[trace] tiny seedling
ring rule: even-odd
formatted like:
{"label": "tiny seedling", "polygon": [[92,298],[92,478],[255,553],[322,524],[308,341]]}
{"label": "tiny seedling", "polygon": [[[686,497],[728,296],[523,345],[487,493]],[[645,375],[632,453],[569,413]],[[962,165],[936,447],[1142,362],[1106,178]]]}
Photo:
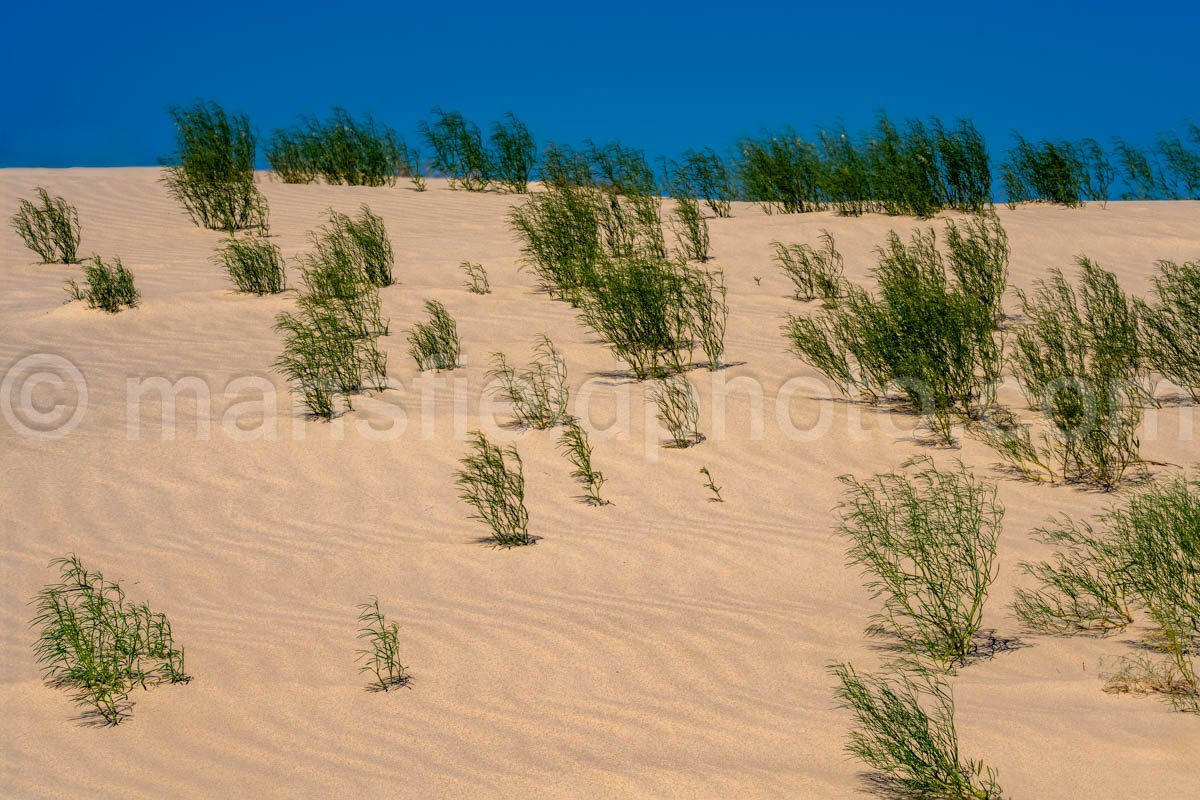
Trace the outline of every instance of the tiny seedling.
{"label": "tiny seedling", "polygon": [[372,596],[369,602],[358,606],[360,613],[358,619],[361,626],[358,633],[358,639],[366,641],[369,647],[357,651],[357,659],[363,663],[359,671],[374,674],[375,680],[369,686],[369,690],[385,692],[408,684],[411,678],[406,668],[399,660],[398,624],[387,621],[379,606],[378,598]]}
{"label": "tiny seedling", "polygon": [[721,487],[717,486],[710,472],[706,466],[702,466],[699,471],[705,477],[705,486],[714,496],[710,499],[714,502],[724,502],[721,492]]}
{"label": "tiny seedling", "polygon": [[40,205],[36,205],[28,200],[22,199],[17,213],[11,219],[11,224],[28,248],[40,257],[44,263],[77,263],[76,255],[80,236],[80,227],[76,210],[61,197],[51,197],[46,189],[39,187],[37,191],[40,198]]}

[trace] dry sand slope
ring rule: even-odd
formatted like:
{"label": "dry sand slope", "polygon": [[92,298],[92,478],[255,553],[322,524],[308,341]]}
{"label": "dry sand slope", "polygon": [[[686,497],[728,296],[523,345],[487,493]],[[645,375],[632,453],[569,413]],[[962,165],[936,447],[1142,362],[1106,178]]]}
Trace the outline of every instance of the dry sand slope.
{"label": "dry sand slope", "polygon": [[[236,295],[210,257],[222,235],[194,227],[148,169],[0,172],[0,211],[6,219],[39,184],[77,204],[83,227],[82,252],[121,256],[144,295],[140,308],[113,316],[64,302],[63,281],[79,268],[37,265],[6,223],[0,233],[0,370],[31,354],[52,353],[73,362],[86,378],[88,406],[71,434],[55,441],[28,438],[0,420],[2,563],[0,634],[0,784],[6,797],[575,797],[865,797],[862,768],[842,753],[849,715],[834,708],[828,663],[844,659],[869,670],[884,657],[862,633],[874,604],[833,533],[839,474],[884,472],[927,450],[913,440],[913,419],[831,400],[810,369],[786,353],[779,322],[796,304],[769,256],[770,240],[813,241],[821,227],[834,232],[852,279],[864,280],[889,227],[906,235],[923,223],[907,218],[766,215],[739,203],[732,219],[710,221],[715,262],[730,286],[726,384],[738,380],[714,422],[711,374],[695,372],[708,442],[684,452],[658,448],[639,387],[610,374],[619,366],[564,305],[536,292],[504,220],[513,196],[451,192],[436,180],[429,191],[264,184],[276,243],[294,257],[330,207],[351,212],[364,202],[384,218],[396,250],[398,285],[382,290],[393,389],[332,425],[303,420],[271,365],[280,348],[273,315],[294,306],[294,293],[264,298]],[[989,762],[1011,798],[1183,798],[1200,796],[1200,723],[1155,700],[1105,695],[1098,673],[1129,649],[1132,637],[1091,640],[1023,636],[1025,647],[964,669],[954,680],[963,753]],[[44,687],[32,657],[28,600],[55,576],[46,562],[71,551],[171,617],[195,681],[134,694],[134,716],[115,730],[84,727],[65,692]],[[524,459],[534,546],[503,552],[483,547],[452,482],[467,428],[492,425],[480,401],[490,352],[501,350],[523,363],[540,331],[566,352],[573,387],[591,386],[590,422],[615,434],[592,434],[611,507],[580,504],[552,432],[513,433]],[[1144,294],[1155,260],[1200,257],[1200,203],[1180,202],[999,211],[1011,238],[1013,283],[1021,288],[1082,252],[1119,273],[1126,289]],[[1008,610],[1020,561],[1046,552],[1028,533],[1059,509],[1085,515],[1107,506],[1110,496],[1016,481],[995,469],[995,457],[970,439],[959,452],[931,451],[940,464],[958,458],[998,485],[1008,512],[986,626],[1010,637],[1019,632]],[[354,662],[357,605],[372,593],[400,624],[403,658],[415,677],[411,690],[369,694]],[[435,385],[418,379],[403,336],[427,299],[441,299],[458,321],[467,365]],[[1170,407],[1147,417],[1146,457],[1178,465],[1200,461],[1200,409]],[[154,390],[127,408],[128,380],[197,378],[210,397],[182,391],[166,428]],[[468,258],[488,268],[494,294],[467,294],[457,265]],[[33,387],[37,408],[74,403],[73,388]],[[709,503],[697,470],[708,465],[728,502]],[[276,388],[274,402],[254,404],[264,378]],[[747,386],[765,391],[759,426]]]}

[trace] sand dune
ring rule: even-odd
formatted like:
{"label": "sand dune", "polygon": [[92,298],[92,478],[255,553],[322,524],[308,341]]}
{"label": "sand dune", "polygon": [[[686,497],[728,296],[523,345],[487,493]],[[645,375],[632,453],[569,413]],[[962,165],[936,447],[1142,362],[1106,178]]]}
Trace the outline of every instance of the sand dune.
{"label": "sand dune", "polygon": [[[847,219],[824,213],[773,217],[739,203],[731,219],[709,220],[716,267],[726,272],[729,290],[728,370],[691,374],[701,394],[703,445],[683,451],[660,449],[638,386],[612,374],[619,366],[565,305],[536,292],[504,220],[514,196],[452,192],[436,180],[428,191],[263,184],[275,243],[294,257],[330,208],[351,212],[364,202],[385,219],[395,249],[397,285],[382,290],[392,389],[330,425],[303,420],[271,364],[280,351],[273,316],[294,305],[294,293],[262,298],[237,295],[210,257],[222,235],[193,227],[149,169],[0,171],[0,209],[6,218],[39,184],[75,203],[83,225],[81,252],[121,256],[144,296],[139,308],[113,317],[66,300],[61,284],[79,268],[37,265],[7,224],[0,233],[0,371],[32,354],[53,353],[75,364],[86,379],[89,403],[75,431],[57,441],[29,438],[0,421],[3,590],[0,594],[0,782],[7,797],[515,797],[842,798],[870,796],[860,767],[842,752],[849,715],[834,708],[828,663],[844,659],[868,669],[885,657],[862,633],[875,607],[833,533],[840,474],[870,475],[925,452],[943,464],[959,458],[998,486],[1007,514],[986,626],[1007,637],[1020,634],[1006,607],[1021,579],[1016,562],[1045,554],[1028,533],[1056,511],[1087,515],[1111,504],[1112,496],[1016,481],[994,468],[996,457],[968,438],[960,451],[928,450],[914,441],[913,419],[831,399],[812,370],[787,353],[778,325],[797,305],[770,259],[770,240],[813,241],[822,227],[834,233],[851,279],[864,281],[889,228],[904,235],[930,222],[878,216]],[[1098,640],[1021,636],[1023,647],[962,670],[954,680],[963,753],[987,760],[1013,798],[1185,798],[1200,795],[1200,726],[1156,700],[1106,695],[1098,673],[1130,649],[1134,634]],[[43,685],[31,654],[28,600],[54,577],[46,562],[71,551],[171,618],[195,681],[137,693],[133,717],[115,729],[86,728],[65,693]],[[483,531],[456,496],[454,476],[466,429],[493,425],[480,398],[493,350],[523,361],[541,331],[565,352],[574,389],[588,383],[592,426],[625,428],[618,436],[592,435],[611,507],[584,506],[550,432],[501,432],[524,456],[534,547],[499,552],[474,543]],[[1156,260],[1200,256],[1200,202],[998,210],[1012,242],[1012,283],[1021,288],[1084,252],[1144,294]],[[355,663],[355,606],[372,593],[399,624],[411,690],[369,694]],[[442,300],[459,322],[466,365],[432,386],[407,356],[404,334],[428,299]],[[1152,460],[1182,465],[1200,461],[1200,409],[1172,405],[1148,414],[1142,452]],[[129,380],[197,378],[212,393],[207,403],[180,392],[171,427],[153,390],[128,410]],[[462,260],[482,262],[494,293],[478,297],[462,289]],[[698,469],[710,468],[728,502],[708,503]],[[713,420],[714,379],[732,385],[721,422]],[[39,406],[72,402],[70,391],[41,388],[32,397]],[[764,389],[761,429],[751,427],[750,383]],[[274,400],[245,411],[256,385],[274,386]],[[404,411],[403,432],[388,409]]]}

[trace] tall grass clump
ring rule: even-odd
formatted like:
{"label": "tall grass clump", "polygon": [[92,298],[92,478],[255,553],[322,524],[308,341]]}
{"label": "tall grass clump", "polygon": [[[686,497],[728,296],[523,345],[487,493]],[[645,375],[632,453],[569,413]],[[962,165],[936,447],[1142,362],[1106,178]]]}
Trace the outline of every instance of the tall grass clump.
{"label": "tall grass clump", "polygon": [[10,220],[14,229],[28,248],[40,257],[43,263],[77,263],[77,252],[80,236],[80,227],[77,211],[61,197],[51,197],[45,188],[38,187],[37,191],[41,202],[37,205],[22,198],[18,211]]}
{"label": "tall grass clump", "polygon": [[739,183],[746,198],[758,203],[766,213],[801,213],[821,210],[825,205],[823,193],[820,188],[823,166],[816,146],[804,140],[793,131],[787,131],[762,140],[745,140],[739,145],[740,159],[737,165]]}
{"label": "tall grass clump", "polygon": [[134,284],[133,274],[121,263],[120,257],[114,257],[111,263],[106,262],[99,256],[95,256],[83,264],[85,283],[82,287],[74,280],[67,280],[67,290],[73,299],[85,301],[89,308],[98,309],[111,313],[117,313],[124,308],[133,308],[139,303],[140,295]]}
{"label": "tall grass clump", "polygon": [[206,228],[230,232],[248,228],[267,229],[267,203],[254,181],[256,138],[245,115],[229,115],[216,103],[199,103],[189,108],[173,107],[169,111],[176,128],[177,153],[166,165],[163,181],[172,195],[180,202],[196,224]]}
{"label": "tall grass clump", "polygon": [[1080,206],[1085,199],[1106,200],[1115,172],[1110,160],[1098,143],[1087,138],[1078,142],[1044,140],[1037,142],[1030,142],[1018,134],[1014,134],[1014,144],[1000,168],[1002,183],[1010,208],[1024,202],[1046,202],[1073,207]]}
{"label": "tall grass clump", "polygon": [[1004,510],[996,498],[996,488],[980,482],[961,466],[955,471],[938,471],[927,458],[910,463],[920,467],[916,472],[879,474],[863,482],[846,475],[840,479],[849,489],[839,508],[842,519],[839,532],[850,540],[849,561],[862,569],[873,595],[884,598],[884,609],[873,619],[868,633],[895,637],[912,655],[929,659],[946,669],[965,662],[975,651],[975,637],[980,628],[985,600],[997,572],[994,563]]}
{"label": "tall grass clump", "polygon": [[948,686],[940,676],[919,670],[912,674],[878,675],[857,672],[850,664],[837,664],[831,670],[839,682],[837,696],[842,707],[852,712],[856,724],[846,748],[849,753],[880,773],[905,796],[962,800],[988,800],[1002,796],[995,772],[979,761],[963,759],[960,754],[954,716],[954,702]]}
{"label": "tall grass clump", "polygon": [[724,339],[728,316],[727,291],[722,273],[699,268],[684,271],[687,304],[691,319],[690,325],[693,346],[697,344],[705,355],[709,371],[716,371],[721,368],[724,351]]}
{"label": "tall grass clump", "polygon": [[698,431],[699,415],[699,407],[695,389],[683,374],[670,374],[657,381],[651,389],[651,397],[658,410],[657,417],[667,430],[670,436],[670,446],[677,448],[685,448],[700,443],[705,437]]}
{"label": "tall grass clump", "polygon": [[369,602],[358,606],[360,627],[357,638],[366,641],[366,647],[357,651],[357,658],[362,664],[360,671],[370,673],[375,679],[368,687],[373,691],[388,691],[408,684],[410,676],[399,658],[398,624],[388,621],[380,609],[378,599],[372,596]]}
{"label": "tall grass clump", "polygon": [[534,359],[527,369],[518,369],[510,365],[502,353],[493,353],[494,366],[487,376],[499,381],[501,386],[499,394],[512,404],[513,412],[519,424],[542,431],[563,423],[568,417],[567,410],[569,395],[565,360],[548,337],[540,335],[534,348]]}
{"label": "tall grass clump", "polygon": [[1032,630],[1051,633],[1103,633],[1126,628],[1134,622],[1136,611],[1144,614],[1153,627],[1151,646],[1168,657],[1165,667],[1134,659],[1117,674],[1113,691],[1164,691],[1178,708],[1200,713],[1200,676],[1194,659],[1200,651],[1200,480],[1180,476],[1169,481],[1152,483],[1100,517],[1103,530],[1064,517],[1056,525],[1040,532],[1043,540],[1060,547],[1051,561],[1022,565],[1039,583],[1037,590],[1018,590],[1015,610],[1019,618]]}
{"label": "tall grass clump", "polygon": [[704,263],[710,259],[710,242],[707,224],[701,213],[698,201],[693,198],[681,195],[675,198],[675,206],[672,212],[671,223],[683,258],[688,261]]}
{"label": "tall grass clump", "polygon": [[458,366],[461,348],[461,342],[455,321],[443,304],[435,300],[425,302],[425,309],[429,316],[428,320],[416,324],[408,334],[409,354],[414,358],[419,370],[452,370]]}
{"label": "tall grass clump", "polygon": [[59,582],[45,587],[34,599],[35,615],[31,624],[39,630],[34,652],[49,685],[68,689],[78,705],[92,708],[106,724],[116,725],[129,714],[128,697],[136,687],[146,688],[163,683],[186,683],[192,679],[184,670],[184,652],[174,641],[170,622],[164,614],[153,612],[146,603],[137,604],[127,600],[120,583],[106,580],[100,572],[87,570],[74,554],[50,563],[59,569]]}
{"label": "tall grass clump", "polygon": [[1149,367],[1188,391],[1194,402],[1200,404],[1200,260],[1181,264],[1167,261],[1160,261],[1158,274],[1154,279],[1154,294],[1151,302],[1139,301],[1139,313],[1143,336],[1142,343],[1146,362]]}
{"label": "tall grass clump", "polygon": [[699,151],[689,151],[684,154],[682,162],[674,166],[675,180],[683,195],[703,201],[717,217],[726,218],[731,215],[731,201],[736,197],[737,191],[734,173],[721,157],[710,148]]}
{"label": "tall grass clump", "polygon": [[771,244],[775,251],[774,259],[795,286],[794,299],[808,301],[820,298],[829,306],[835,305],[844,290],[843,258],[837,249],[832,235],[823,229],[820,236],[821,246],[819,250],[806,243],[788,245],[775,240]]}
{"label": "tall grass clump", "polygon": [[490,142],[492,147],[493,175],[495,182],[509,191],[516,193],[526,193],[537,162],[537,150],[535,141],[527,126],[509,111],[502,121],[494,123],[491,133]]}
{"label": "tall grass clump", "polygon": [[479,128],[475,123],[467,121],[458,111],[448,112],[436,107],[433,112],[435,118],[433,122],[421,122],[419,128],[421,134],[433,154],[431,164],[435,171],[449,179],[451,188],[460,187],[468,191],[484,191],[493,180],[493,164]]}
{"label": "tall grass clump", "polygon": [[[906,246],[893,231],[879,252],[876,295],[851,286],[835,308],[827,308],[814,317],[791,316],[784,330],[794,353],[826,375],[842,392],[857,390],[876,403],[897,390],[906,404],[925,416],[939,439],[952,444],[951,424],[954,413],[977,419],[990,404],[1002,365],[1002,344],[996,329],[995,297],[980,290],[985,283],[995,292],[997,279],[1007,271],[1007,249],[986,245],[983,240],[1003,236],[998,222],[967,226],[950,235],[949,264],[937,246],[934,231],[917,232]],[[995,254],[995,259],[974,260],[977,252]]]}
{"label": "tall grass clump", "polygon": [[588,187],[561,184],[548,191],[530,195],[527,201],[510,212],[509,222],[520,241],[523,265],[530,268],[536,275],[541,289],[561,299],[577,304],[582,286],[606,252],[601,220],[603,212],[599,193]]}
{"label": "tall grass clump", "polygon": [[1137,429],[1146,392],[1138,383],[1144,372],[1137,308],[1119,287],[1115,276],[1083,256],[1077,260],[1081,273],[1078,295],[1059,270],[1053,270],[1048,280],[1039,282],[1032,296],[1018,292],[1026,321],[1017,332],[1010,363],[1030,405],[1042,412],[1050,424],[1050,432],[1035,442],[1027,427],[1015,425],[982,429],[981,436],[1015,467],[1029,477],[1044,477],[1088,484],[1109,490],[1116,487],[1130,468],[1142,464]]}
{"label": "tall grass clump", "polygon": [[580,482],[585,488],[586,493],[584,499],[588,504],[597,506],[609,503],[600,496],[600,490],[606,481],[604,474],[594,468],[591,461],[593,450],[586,432],[574,417],[568,417],[565,422],[563,431],[558,440],[558,447],[574,467],[571,476]]}
{"label": "tall grass clump", "polygon": [[284,292],[286,279],[283,257],[277,245],[260,236],[230,237],[217,251],[216,260],[225,270],[239,292],[263,295]]}
{"label": "tall grass clump", "polygon": [[369,281],[380,289],[394,283],[393,271],[394,253],[382,218],[363,205],[358,216],[354,218],[331,211],[330,227],[325,233],[326,240],[335,246],[346,247],[359,262]]}
{"label": "tall grass clump", "polygon": [[292,128],[275,130],[266,149],[266,156],[273,172],[286,183],[310,183],[320,178],[330,185],[377,186],[393,185],[403,169],[412,169],[414,165],[406,160],[407,147],[390,127],[378,125],[369,115],[356,119],[342,108],[334,108],[328,119],[307,118]]}
{"label": "tall grass clump", "polygon": [[533,544],[536,539],[528,533],[528,516],[524,501],[524,478],[521,458],[514,447],[502,448],[490,442],[482,432],[476,431],[470,435],[471,453],[460,460],[461,467],[458,473],[457,484],[461,489],[460,498],[475,510],[473,517],[486,523],[491,530],[490,540],[497,546],[505,548]]}

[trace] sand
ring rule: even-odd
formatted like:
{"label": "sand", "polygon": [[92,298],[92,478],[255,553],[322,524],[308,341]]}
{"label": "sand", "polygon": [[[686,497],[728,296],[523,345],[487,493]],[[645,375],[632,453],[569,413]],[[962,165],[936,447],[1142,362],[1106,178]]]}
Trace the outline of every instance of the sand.
{"label": "sand", "polygon": [[[828,664],[845,659],[868,670],[888,656],[862,632],[875,607],[834,532],[841,473],[868,476],[925,453],[946,466],[959,459],[998,486],[1007,514],[985,625],[1022,646],[962,670],[953,680],[963,754],[987,761],[1011,798],[1182,798],[1200,795],[1200,724],[1155,699],[1105,694],[1100,673],[1133,650],[1136,632],[1099,641],[1022,635],[1007,606],[1023,580],[1017,562],[1047,553],[1029,534],[1055,512],[1097,513],[1115,498],[1074,488],[1023,483],[997,469],[995,456],[969,438],[958,451],[931,450],[915,440],[912,418],[839,401],[786,348],[778,326],[798,305],[770,257],[770,240],[813,241],[822,227],[834,233],[851,278],[863,281],[889,228],[906,234],[929,222],[879,216],[845,219],[824,213],[773,217],[739,203],[731,219],[709,220],[715,267],[725,271],[729,287],[728,370],[690,373],[701,393],[703,445],[683,451],[661,449],[638,386],[613,373],[621,367],[563,304],[536,292],[504,217],[519,197],[432,189],[290,186],[264,181],[274,240],[292,258],[329,208],[352,212],[363,202],[384,217],[395,249],[397,285],[382,290],[392,388],[331,425],[304,420],[271,364],[281,348],[272,318],[295,305],[295,293],[263,298],[235,294],[211,256],[222,235],[193,227],[149,169],[0,171],[0,210],[6,218],[40,184],[76,204],[83,224],[82,252],[121,256],[144,296],[138,309],[112,316],[65,301],[62,283],[79,268],[39,265],[6,224],[0,232],[0,369],[11,375],[1,428],[0,591],[0,784],[6,797],[468,797],[845,798],[871,796],[863,767],[842,752],[849,716],[834,707]],[[70,551],[170,617],[194,682],[135,693],[133,716],[115,729],[87,727],[64,692],[44,686],[32,657],[29,599],[56,576],[46,562]],[[591,425],[620,435],[592,434],[610,507],[584,506],[550,432],[499,430],[524,456],[531,530],[542,538],[535,546],[502,552],[475,543],[485,531],[456,497],[454,475],[468,428],[496,429],[482,394],[491,351],[523,362],[542,331],[565,352],[574,388],[588,386]],[[1118,274],[1127,290],[1146,292],[1155,260],[1200,257],[1200,202],[1121,203],[1075,210],[1045,207],[998,210],[1012,242],[1012,283],[1021,288],[1084,252]],[[87,405],[70,434],[54,440],[21,435],[36,419],[21,409],[20,388],[40,353],[67,359],[86,380]],[[357,605],[373,594],[397,623],[411,689],[370,694],[354,660]],[[459,322],[466,365],[434,384],[418,378],[404,336],[428,298],[442,300]],[[1176,405],[1148,415],[1143,454],[1174,465],[1200,462],[1198,409]],[[79,396],[74,387],[31,380],[28,400],[45,417],[69,417]],[[157,394],[138,382],[188,379],[208,394],[180,391],[167,426]],[[483,263],[494,293],[469,295],[457,266],[464,260]],[[706,464],[723,490],[724,504],[709,503],[698,469]],[[762,387],[765,399],[757,428],[748,387]],[[715,379],[732,388],[714,422]]]}

